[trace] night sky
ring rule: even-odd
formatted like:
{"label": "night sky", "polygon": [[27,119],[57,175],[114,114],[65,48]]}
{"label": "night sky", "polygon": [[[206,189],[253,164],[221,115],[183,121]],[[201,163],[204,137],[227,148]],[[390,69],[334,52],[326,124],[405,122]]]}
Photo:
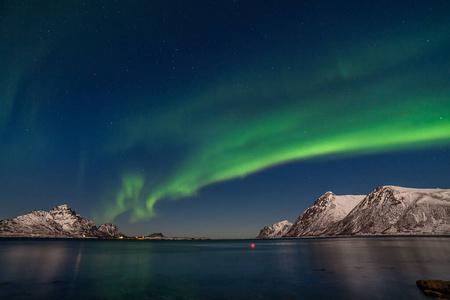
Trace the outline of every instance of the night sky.
{"label": "night sky", "polygon": [[292,222],[323,193],[330,190],[338,194],[367,194],[380,185],[394,185],[423,188],[450,188],[450,1],[58,1],[11,1],[0,2],[0,220],[37,210],[49,210],[56,205],[67,204],[83,216],[97,223],[113,222],[127,235],[141,235],[162,231],[163,235],[223,238],[256,237],[262,227],[286,219]]}

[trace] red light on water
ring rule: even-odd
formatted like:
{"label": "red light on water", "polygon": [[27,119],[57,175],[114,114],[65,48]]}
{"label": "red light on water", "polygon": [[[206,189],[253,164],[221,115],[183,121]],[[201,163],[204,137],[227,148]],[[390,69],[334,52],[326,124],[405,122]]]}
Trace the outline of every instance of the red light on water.
{"label": "red light on water", "polygon": [[250,248],[255,248],[255,246],[256,245],[252,244],[251,243]]}

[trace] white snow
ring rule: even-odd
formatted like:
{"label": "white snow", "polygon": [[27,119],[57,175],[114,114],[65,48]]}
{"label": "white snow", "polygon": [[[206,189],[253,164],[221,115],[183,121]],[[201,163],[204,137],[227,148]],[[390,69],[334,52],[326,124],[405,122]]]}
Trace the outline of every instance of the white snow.
{"label": "white snow", "polygon": [[450,189],[427,189],[407,188],[395,186],[383,186],[376,189],[367,195],[351,195],[337,196],[331,192],[327,192],[323,196],[316,200],[314,204],[304,212],[300,216],[286,235],[290,237],[332,235],[343,235],[403,234],[407,233],[422,234],[450,234]]}
{"label": "white snow", "polygon": [[91,221],[83,219],[81,216],[75,214],[75,213],[71,208],[66,205],[62,205],[54,208],[48,212],[42,211],[33,211],[28,214],[19,216],[10,220],[5,220],[0,222],[0,236],[30,236],[53,237],[76,237],[84,235],[97,235],[97,229]]}
{"label": "white snow", "polygon": [[327,215],[334,218],[335,220],[339,220],[343,218],[358,204],[365,198],[365,195],[344,195],[340,196],[336,195],[332,201],[333,204],[335,204],[335,207],[329,206],[329,209],[327,209]]}
{"label": "white snow", "polygon": [[260,236],[259,234],[258,238],[278,238],[284,236],[291,227],[292,223],[286,220],[282,221],[274,224],[270,226],[265,226],[260,232]]}

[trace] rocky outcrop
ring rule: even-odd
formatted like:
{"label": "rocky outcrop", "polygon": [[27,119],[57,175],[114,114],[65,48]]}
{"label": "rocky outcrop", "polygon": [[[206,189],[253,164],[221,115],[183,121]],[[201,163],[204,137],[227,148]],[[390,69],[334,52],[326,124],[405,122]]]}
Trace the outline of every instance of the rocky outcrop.
{"label": "rocky outcrop", "polygon": [[285,235],[292,226],[293,225],[290,221],[285,220],[274,224],[270,226],[265,226],[260,232],[259,236],[256,238],[261,239],[279,238]]}
{"label": "rocky outcrop", "polygon": [[417,287],[422,290],[424,294],[430,297],[432,297],[436,299],[450,299],[450,281],[434,280],[417,280],[416,283]]}
{"label": "rocky outcrop", "polygon": [[98,228],[99,231],[105,233],[109,236],[116,238],[123,237],[125,237],[120,231],[117,227],[117,226],[111,223],[107,223],[100,225]]}

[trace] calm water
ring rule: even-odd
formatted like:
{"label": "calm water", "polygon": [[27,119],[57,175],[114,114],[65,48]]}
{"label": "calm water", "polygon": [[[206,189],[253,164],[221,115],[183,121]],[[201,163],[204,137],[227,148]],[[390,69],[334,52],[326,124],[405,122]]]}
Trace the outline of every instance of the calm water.
{"label": "calm water", "polygon": [[[416,279],[441,279],[450,280],[450,238],[424,237],[398,237],[394,238],[352,238],[284,240],[174,241],[66,240],[0,239],[0,299],[120,299],[124,298],[133,299],[427,299],[415,286]],[[257,246],[253,249],[248,248],[251,243]]]}

